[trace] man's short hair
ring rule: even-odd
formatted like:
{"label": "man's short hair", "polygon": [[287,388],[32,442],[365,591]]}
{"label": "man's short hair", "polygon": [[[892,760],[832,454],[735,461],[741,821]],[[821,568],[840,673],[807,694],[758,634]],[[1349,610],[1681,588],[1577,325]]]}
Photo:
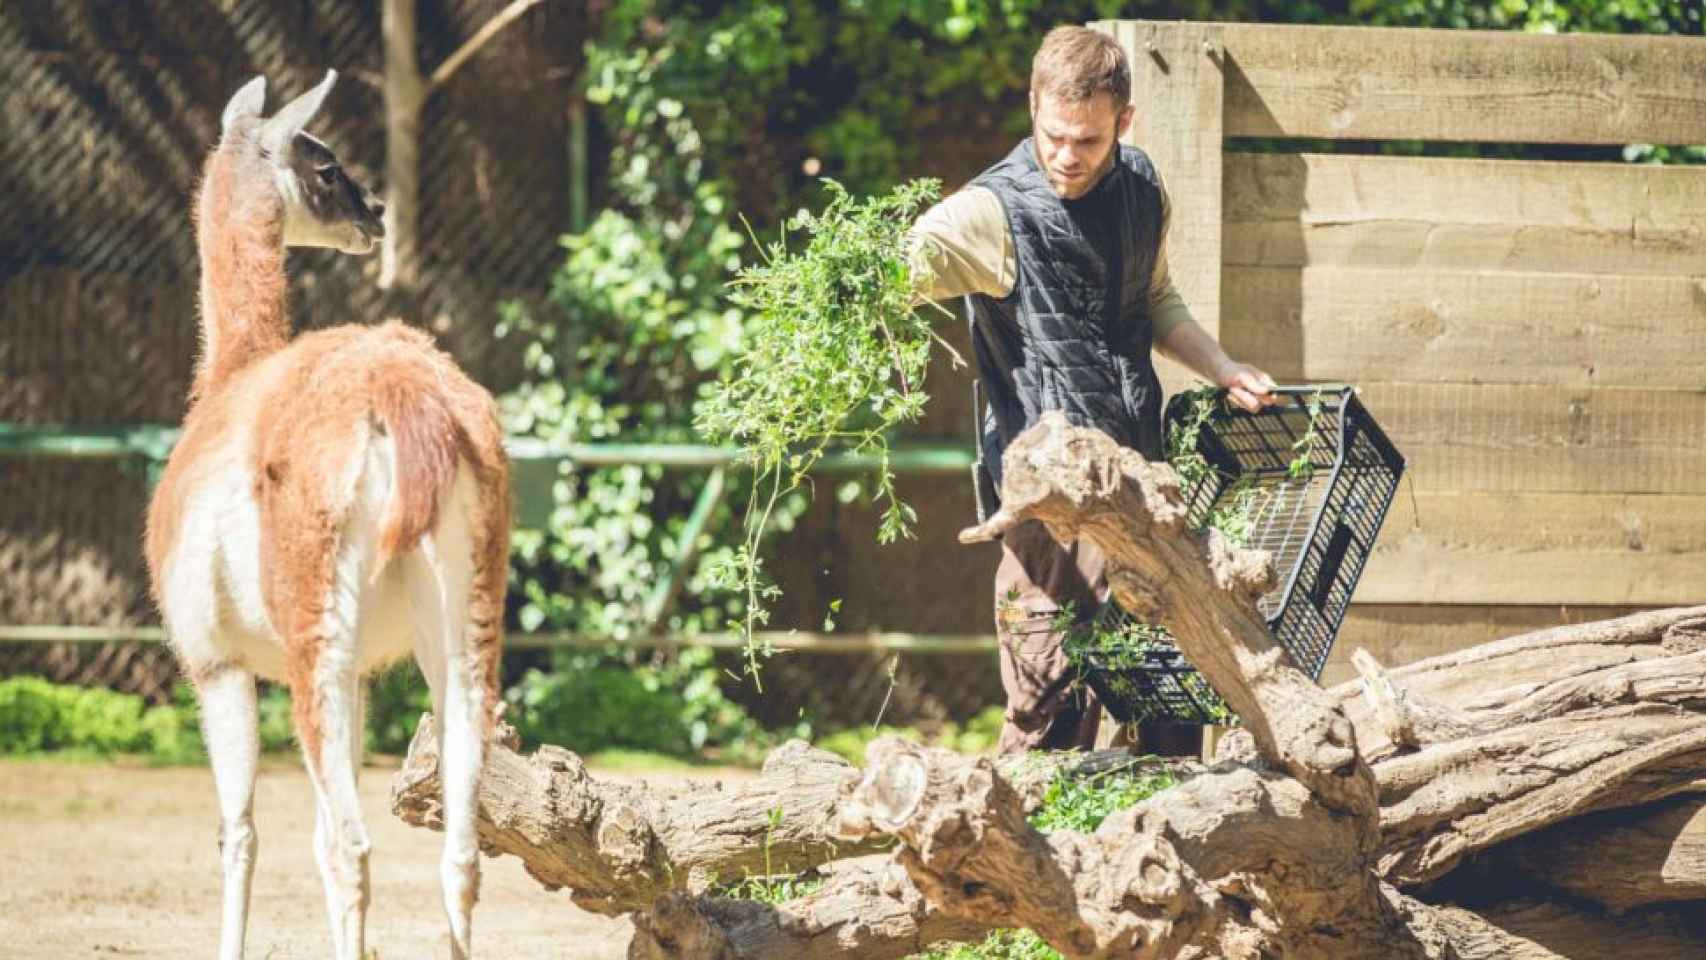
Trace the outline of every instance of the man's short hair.
{"label": "man's short hair", "polygon": [[1103,93],[1111,94],[1116,109],[1122,109],[1129,103],[1131,95],[1130,71],[1124,51],[1109,35],[1079,26],[1058,26],[1048,33],[1033,59],[1031,89],[1035,95],[1050,95],[1070,103],[1080,103]]}

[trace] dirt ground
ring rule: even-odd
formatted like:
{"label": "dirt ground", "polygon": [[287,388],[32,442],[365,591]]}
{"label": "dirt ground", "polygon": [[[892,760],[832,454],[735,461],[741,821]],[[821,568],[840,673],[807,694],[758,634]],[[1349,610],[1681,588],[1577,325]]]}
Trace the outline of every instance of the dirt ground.
{"label": "dirt ground", "polygon": [[[202,767],[161,768],[40,761],[0,761],[0,958],[207,958],[217,954],[220,877],[216,835],[218,822],[211,774]],[[263,960],[325,957],[330,941],[319,879],[312,852],[313,800],[307,777],[293,759],[268,757],[257,782],[255,818],[259,839],[246,955]],[[361,774],[363,808],[374,845],[367,945],[382,960],[449,955],[436,880],[440,835],[407,826],[389,814],[388,789],[396,759],[377,758]],[[604,959],[624,957],[630,923],[586,913],[529,879],[514,858],[483,859],[482,897],[474,918],[475,954],[483,957]],[[751,774],[722,770],[704,772],[705,779],[729,779]],[[643,778],[654,783],[683,778],[673,773]]]}

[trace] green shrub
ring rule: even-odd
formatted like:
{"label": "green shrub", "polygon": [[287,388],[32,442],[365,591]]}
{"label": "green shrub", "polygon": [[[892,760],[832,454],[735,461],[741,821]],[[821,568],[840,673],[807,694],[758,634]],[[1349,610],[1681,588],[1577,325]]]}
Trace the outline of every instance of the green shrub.
{"label": "green shrub", "polygon": [[968,754],[988,752],[996,746],[1004,718],[1004,709],[992,705],[970,719],[963,727],[949,722],[931,736],[926,736],[916,728],[887,726],[872,727],[863,725],[842,729],[822,735],[814,742],[819,748],[837,754],[856,766],[865,765],[865,751],[872,742],[881,737],[891,735]]}
{"label": "green shrub", "polygon": [[46,681],[31,677],[21,677],[0,682],[0,753],[23,753],[55,748],[63,743],[66,738],[57,688]]}
{"label": "green shrub", "polygon": [[[38,677],[15,677],[0,682],[0,753],[15,754],[79,748],[99,753],[152,752],[157,741],[177,749],[183,744],[173,715],[177,707],[161,706],[145,712],[143,698],[107,690],[55,684]],[[200,747],[192,716],[189,724],[193,745]]]}
{"label": "green shrub", "polygon": [[939,944],[924,953],[914,955],[910,960],[1061,960],[1061,955],[1031,930],[995,930],[978,944],[952,943]]}
{"label": "green shrub", "polygon": [[708,648],[693,648],[654,662],[639,662],[631,648],[612,647],[604,651],[561,651],[555,654],[552,671],[531,670],[505,695],[512,708],[508,717],[527,744],[553,743],[581,752],[615,749],[633,749],[678,756],[699,756],[707,747],[750,753],[773,741],[742,708],[722,695]]}
{"label": "green shrub", "polygon": [[295,745],[291,698],[287,688],[277,685],[267,685],[260,694],[258,702],[258,726],[262,751],[274,751],[290,749]]}
{"label": "green shrub", "polygon": [[[147,745],[137,749],[149,754],[152,759],[164,763],[199,763],[205,761],[206,755],[199,720],[199,708],[192,690],[188,685],[180,684],[174,687],[173,703],[152,707],[144,712],[141,722]],[[266,749],[264,737],[261,745]]]}
{"label": "green shrub", "polygon": [[430,691],[416,664],[410,659],[371,678],[368,687],[366,731],[366,747],[371,752],[394,754],[406,753],[422,713],[431,709]]}

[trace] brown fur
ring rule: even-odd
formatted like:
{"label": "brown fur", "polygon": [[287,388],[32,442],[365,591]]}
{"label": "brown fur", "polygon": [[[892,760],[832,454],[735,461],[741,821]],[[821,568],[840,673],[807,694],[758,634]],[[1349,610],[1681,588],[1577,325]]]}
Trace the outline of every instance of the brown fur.
{"label": "brown fur", "polygon": [[[208,159],[196,218],[203,268],[203,349],[181,440],[173,452],[150,506],[145,544],[155,598],[163,603],[164,575],[191,496],[213,475],[215,455],[240,434],[247,433],[254,498],[260,509],[263,590],[270,621],[283,641],[299,736],[312,763],[318,764],[322,745],[315,671],[327,638],[321,635],[340,539],[354,507],[353,479],[370,438],[381,431],[393,437],[398,479],[381,532],[376,577],[389,560],[414,548],[436,524],[459,467],[470,470],[480,493],[479,516],[469,518],[475,535],[475,581],[469,605],[469,654],[495,705],[510,522],[508,466],[494,402],[423,334],[395,321],[377,327],[343,326],[290,339],[286,318],[284,256],[278,200],[248,200],[241,195],[242,159],[222,147]],[[191,663],[192,673],[211,666]]]}
{"label": "brown fur", "polygon": [[282,232],[282,208],[277,196],[270,192],[244,193],[243,159],[232,149],[215,149],[205,165],[202,185],[192,215],[202,262],[202,352],[191,391],[191,404],[258,358],[282,348],[290,338],[286,296],[285,251],[276,239]]}

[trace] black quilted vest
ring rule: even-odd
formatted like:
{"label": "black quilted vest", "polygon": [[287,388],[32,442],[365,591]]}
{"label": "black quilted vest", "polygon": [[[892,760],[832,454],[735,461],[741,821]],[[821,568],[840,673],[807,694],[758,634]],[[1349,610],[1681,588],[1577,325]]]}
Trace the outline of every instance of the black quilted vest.
{"label": "black quilted vest", "polygon": [[1113,169],[1084,197],[1064,202],[1052,190],[1029,137],[972,183],[990,189],[1004,206],[1016,252],[1017,274],[1013,290],[1002,300],[983,295],[968,296],[976,357],[990,407],[981,429],[982,454],[999,490],[1001,457],[1008,443],[1046,411],[1060,410],[1075,424],[1095,427],[1154,461],[1163,456],[1160,429],[1161,391],[1151,360],[1153,330],[1146,297],[1160,243],[1162,207],[1158,175],[1142,150],[1122,145]]}

